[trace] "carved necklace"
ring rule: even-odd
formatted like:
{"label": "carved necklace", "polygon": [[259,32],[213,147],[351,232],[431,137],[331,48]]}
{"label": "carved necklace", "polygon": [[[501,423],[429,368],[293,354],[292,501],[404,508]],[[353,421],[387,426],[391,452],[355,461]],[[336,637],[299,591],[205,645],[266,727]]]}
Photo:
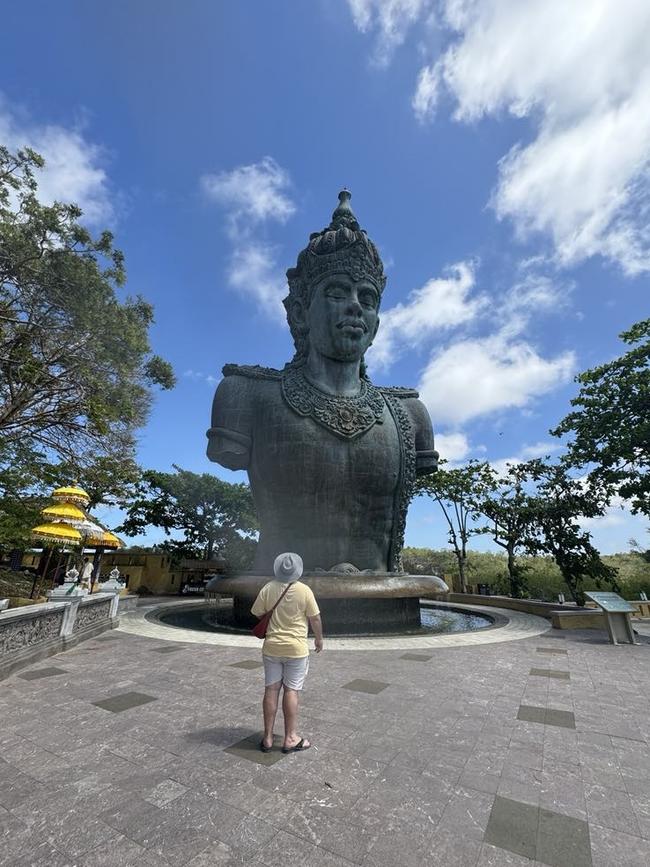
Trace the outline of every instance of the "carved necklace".
{"label": "carved necklace", "polygon": [[282,394],[288,406],[300,416],[310,417],[320,425],[333,433],[346,439],[353,439],[366,432],[376,424],[382,423],[385,403],[380,390],[365,380],[361,380],[361,389],[359,394],[351,397],[334,395],[323,392],[309,382],[300,368],[294,368],[282,375]]}

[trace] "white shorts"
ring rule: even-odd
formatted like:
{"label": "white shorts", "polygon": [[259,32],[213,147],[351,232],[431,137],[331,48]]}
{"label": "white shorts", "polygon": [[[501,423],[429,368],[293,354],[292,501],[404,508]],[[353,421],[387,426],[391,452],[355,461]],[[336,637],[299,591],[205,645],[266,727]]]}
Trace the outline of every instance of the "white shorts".
{"label": "white shorts", "polygon": [[270,686],[281,682],[286,688],[298,691],[302,690],[309,667],[309,656],[296,658],[268,656],[263,654],[263,660],[265,672],[265,686]]}

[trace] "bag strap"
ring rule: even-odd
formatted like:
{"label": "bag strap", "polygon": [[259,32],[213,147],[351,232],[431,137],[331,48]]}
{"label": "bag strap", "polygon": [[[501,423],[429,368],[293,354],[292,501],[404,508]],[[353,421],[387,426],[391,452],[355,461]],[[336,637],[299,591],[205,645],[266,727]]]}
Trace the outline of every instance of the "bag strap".
{"label": "bag strap", "polygon": [[270,625],[273,614],[280,602],[291,586],[291,583],[289,583],[276,602],[270,610],[265,616],[267,616],[267,626]]}
{"label": "bag strap", "polygon": [[[291,583],[289,583],[276,602],[268,614],[272,616],[273,613],[280,602],[291,586]],[[269,616],[269,620],[270,622],[270,618]]]}

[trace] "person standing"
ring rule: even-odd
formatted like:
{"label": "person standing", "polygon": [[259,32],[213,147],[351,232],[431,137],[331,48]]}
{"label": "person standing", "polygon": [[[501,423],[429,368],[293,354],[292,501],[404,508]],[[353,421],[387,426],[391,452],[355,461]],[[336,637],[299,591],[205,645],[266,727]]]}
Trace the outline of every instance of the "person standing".
{"label": "person standing", "polygon": [[263,701],[264,734],[259,746],[262,753],[272,750],[274,725],[278,707],[280,690],[283,689],[282,709],[284,718],[284,739],[282,749],[284,753],[301,751],[310,748],[311,742],[297,733],[298,696],[303,687],[309,666],[308,625],[312,628],[315,639],[315,652],[320,653],[323,648],[322,624],[319,609],[311,588],[300,581],[303,571],[303,561],[299,554],[288,552],[276,557],[274,563],[275,580],[268,582],[260,591],[251,609],[252,614],[260,618],[277,604],[270,619],[262,650],[265,674],[265,689]]}

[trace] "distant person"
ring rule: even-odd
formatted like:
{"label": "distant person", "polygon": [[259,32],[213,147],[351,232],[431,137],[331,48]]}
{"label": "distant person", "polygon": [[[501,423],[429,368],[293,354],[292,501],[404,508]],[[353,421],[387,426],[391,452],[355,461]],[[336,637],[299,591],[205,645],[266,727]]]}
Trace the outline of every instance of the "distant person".
{"label": "distant person", "polygon": [[92,577],[93,569],[93,565],[87,556],[84,560],[84,564],[82,569],[81,578],[82,583],[86,583],[90,585]]}
{"label": "distant person", "polygon": [[265,689],[263,703],[264,734],[259,746],[262,752],[270,752],[273,744],[273,732],[278,706],[280,689],[283,688],[284,739],[282,753],[297,752],[310,748],[311,742],[297,733],[298,694],[302,690],[309,666],[308,623],[314,632],[316,653],[320,653],[323,648],[322,624],[319,609],[312,590],[300,581],[303,570],[303,560],[298,554],[289,552],[278,555],[274,562],[275,579],[267,583],[260,591],[250,611],[259,619],[280,600],[271,617],[262,649],[265,674]]}

